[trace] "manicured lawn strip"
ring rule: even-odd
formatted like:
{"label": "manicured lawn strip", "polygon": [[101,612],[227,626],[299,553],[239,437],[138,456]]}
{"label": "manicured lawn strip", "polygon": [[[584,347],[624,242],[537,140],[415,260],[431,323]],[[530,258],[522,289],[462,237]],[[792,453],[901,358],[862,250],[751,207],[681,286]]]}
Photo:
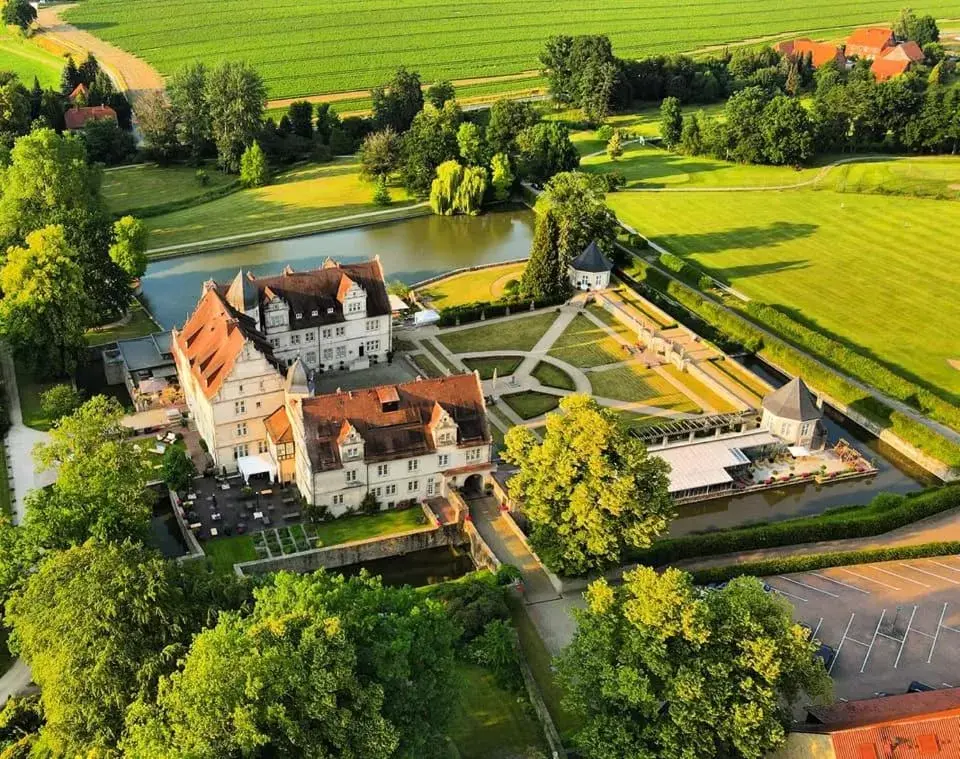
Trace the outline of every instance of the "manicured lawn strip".
{"label": "manicured lawn strip", "polygon": [[531,374],[536,379],[544,385],[559,389],[574,391],[576,387],[574,380],[563,370],[553,365],[546,362],[539,362]]}
{"label": "manicured lawn strip", "polygon": [[501,357],[497,358],[467,358],[462,360],[471,371],[478,370],[481,380],[492,379],[494,371],[496,369],[497,376],[500,377],[512,375],[523,360],[521,357]]}
{"label": "manicured lawn strip", "polygon": [[685,386],[692,393],[698,397],[711,407],[715,413],[726,413],[736,411],[737,407],[711,389],[704,383],[687,372],[683,372],[672,364],[666,364],[661,368],[672,377]]}
{"label": "manicured lawn strip", "polygon": [[731,529],[657,540],[651,548],[631,553],[631,560],[650,566],[660,566],[684,560],[738,552],[823,541],[877,536],[960,506],[960,484],[918,492],[905,497],[882,493],[864,505],[856,505],[831,509],[818,515]]}
{"label": "manicured lawn strip", "polygon": [[733,379],[756,395],[762,398],[765,395],[771,390],[754,374],[733,359],[719,359],[710,361],[717,369]]}
{"label": "manicured lawn strip", "polygon": [[422,353],[410,356],[410,358],[426,378],[435,378],[444,376],[444,373],[427,354]]}
{"label": "manicured lawn strip", "polygon": [[21,39],[9,32],[6,26],[0,23],[0,71],[9,72],[17,74],[22,84],[30,90],[35,75],[44,89],[51,88],[59,90],[61,72],[65,63],[63,59],[26,40]]}
{"label": "manicured lawn strip", "polygon": [[692,573],[694,582],[698,584],[721,582],[743,575],[759,577],[809,571],[826,568],[898,560],[954,555],[960,552],[960,542],[939,542],[918,545],[845,552],[803,555],[699,570]]}
{"label": "manicured lawn strip", "polygon": [[934,159],[918,158],[901,158],[891,157],[881,160],[836,166],[818,187],[833,189],[837,192],[907,195],[955,200],[960,198],[960,188],[957,183],[957,178],[960,173],[960,156],[938,156]]}
{"label": "manicured lawn strip", "polygon": [[233,564],[241,562],[252,561],[259,558],[254,546],[254,538],[250,535],[239,535],[228,537],[221,537],[205,542],[203,548],[209,561],[215,570],[222,573],[233,573]]}
{"label": "manicured lawn strip", "polygon": [[506,283],[513,279],[519,279],[526,263],[520,263],[486,268],[451,276],[433,283],[418,291],[420,298],[429,301],[429,307],[440,310],[470,303],[495,300],[504,295]]}
{"label": "manicured lawn strip", "polygon": [[394,509],[386,510],[374,515],[364,515],[348,516],[311,526],[313,534],[319,540],[314,543],[316,548],[328,546],[423,528],[427,525],[426,518],[419,506],[402,510]]}
{"label": "manicured lawn strip", "polygon": [[622,345],[604,330],[579,313],[553,344],[549,352],[550,355],[579,368],[588,368],[625,360],[629,355]]}
{"label": "manicured lawn strip", "polygon": [[701,409],[694,401],[679,391],[669,382],[652,369],[648,369],[637,361],[588,374],[595,396],[630,402],[641,402],[648,405],[680,412],[699,413]]}
{"label": "manicured lawn strip", "polygon": [[501,400],[507,404],[518,416],[525,420],[534,418],[552,411],[558,407],[560,401],[560,397],[534,391],[525,391],[501,396]]}
{"label": "manicured lawn strip", "polygon": [[675,326],[675,320],[669,318],[665,319],[656,312],[626,286],[622,286],[616,290],[610,292],[609,294],[614,300],[618,300],[638,311],[650,321],[662,328],[669,328]]}
{"label": "manicured lawn strip", "polygon": [[492,672],[473,664],[459,662],[456,667],[461,680],[460,701],[447,733],[456,745],[460,759],[486,759],[493,757],[530,755],[526,751],[534,749],[545,751],[545,743],[541,729],[534,712],[524,696],[506,691],[498,686]]}
{"label": "manicured lawn strip", "polygon": [[646,415],[625,411],[614,410],[624,425],[631,429],[639,429],[665,423],[670,420],[663,417]]}
{"label": "manicured lawn strip", "polygon": [[102,330],[90,330],[86,333],[85,338],[88,345],[93,346],[100,345],[116,341],[145,336],[161,330],[153,321],[139,300],[133,300],[130,307],[131,315],[130,321],[126,324]]}
{"label": "manicured lawn strip", "polygon": [[424,350],[431,355],[437,365],[444,367],[450,374],[459,374],[462,370],[456,366],[429,340],[424,340],[422,343]]}
{"label": "manicured lawn strip", "polygon": [[[960,248],[943,245],[943,239],[960,234],[960,206],[955,202],[915,197],[844,193],[806,189],[785,192],[613,193],[607,201],[621,219],[660,244],[759,301],[778,304],[780,311],[816,322],[810,326],[884,362],[887,366],[922,379],[954,396],[960,396],[960,374],[948,361],[959,358],[955,334],[937,325],[960,323]],[[861,371],[856,364],[844,371]],[[935,260],[936,277],[930,273]]]}
{"label": "manicured lawn strip", "polygon": [[44,412],[41,406],[40,399],[41,394],[58,384],[69,384],[68,382],[51,380],[43,381],[36,380],[25,371],[20,365],[16,363],[16,370],[17,386],[19,394],[21,411],[24,424],[32,428],[43,431],[50,430],[51,420]]}
{"label": "manicured lawn strip", "polygon": [[[149,247],[153,249],[310,222],[315,222],[383,209],[372,203],[373,186],[359,178],[359,166],[353,157],[334,160],[330,163],[296,168],[275,177],[272,183],[264,187],[243,190],[215,200],[146,219],[150,234]],[[392,187],[393,207],[409,205],[406,193],[402,188]]]}
{"label": "manicured lawn strip", "polygon": [[437,337],[451,352],[458,353],[503,350],[514,350],[527,351],[533,348],[557,317],[556,311],[551,310],[527,316],[515,318],[508,322],[497,321],[475,327],[453,331],[441,332]]}
{"label": "manicured lawn strip", "polygon": [[237,177],[223,173],[211,162],[202,167],[208,178],[206,185],[201,184],[196,177],[198,169],[194,167],[180,166],[161,167],[153,164],[145,164],[104,171],[102,190],[108,210],[117,215],[131,214],[142,218],[179,203],[199,203],[228,189],[240,187]]}

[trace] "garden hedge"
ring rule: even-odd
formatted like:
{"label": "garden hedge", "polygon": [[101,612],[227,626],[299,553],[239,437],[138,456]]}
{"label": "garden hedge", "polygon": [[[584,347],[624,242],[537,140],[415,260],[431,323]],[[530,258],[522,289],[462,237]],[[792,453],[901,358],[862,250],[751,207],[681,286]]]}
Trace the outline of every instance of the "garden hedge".
{"label": "garden hedge", "polygon": [[541,299],[523,299],[519,298],[503,299],[495,301],[482,301],[465,304],[440,310],[439,326],[449,326],[474,322],[490,318],[494,318],[529,310],[532,302],[534,310],[562,304],[566,301],[565,297]]}
{"label": "garden hedge", "polygon": [[650,566],[661,566],[688,559],[745,551],[823,541],[876,536],[960,506],[960,484],[928,489],[904,496],[885,493],[878,494],[868,504],[832,509],[818,515],[772,523],[657,540],[649,549],[632,552],[626,559]]}
{"label": "garden hedge", "polygon": [[847,566],[875,562],[922,558],[960,553],[960,541],[922,544],[918,545],[845,552],[827,553],[785,557],[762,561],[699,570],[692,573],[694,582],[700,585],[726,581],[742,575],[761,577],[773,575],[795,573],[840,566]]}

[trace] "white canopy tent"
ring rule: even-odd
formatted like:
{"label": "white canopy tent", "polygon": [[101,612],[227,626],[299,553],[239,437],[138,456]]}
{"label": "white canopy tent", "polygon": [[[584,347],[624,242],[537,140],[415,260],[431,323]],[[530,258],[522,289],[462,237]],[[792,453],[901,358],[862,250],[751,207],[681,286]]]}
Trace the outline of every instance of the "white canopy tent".
{"label": "white canopy tent", "polygon": [[410,309],[409,307],[403,299],[391,292],[388,296],[391,309],[392,312],[397,313],[404,312]]}
{"label": "white canopy tent", "polygon": [[271,482],[277,479],[277,469],[274,463],[266,455],[258,455],[256,456],[245,456],[237,458],[237,465],[245,483],[248,483],[251,475],[269,473]]}
{"label": "white canopy tent", "polygon": [[440,316],[438,312],[432,309],[428,309],[414,313],[414,322],[415,326],[425,326],[434,324],[440,320]]}

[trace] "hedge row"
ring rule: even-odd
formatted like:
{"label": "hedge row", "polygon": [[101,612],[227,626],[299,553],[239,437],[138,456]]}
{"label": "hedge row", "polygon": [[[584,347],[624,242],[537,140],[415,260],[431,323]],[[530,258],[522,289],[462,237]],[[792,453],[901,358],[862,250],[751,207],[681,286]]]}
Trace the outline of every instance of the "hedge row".
{"label": "hedge row", "polygon": [[538,309],[562,304],[567,299],[563,297],[526,300],[517,298],[508,300],[500,300],[492,302],[476,302],[440,310],[439,326],[446,326],[469,323],[483,319],[499,317],[522,311],[530,310],[532,304],[534,309]]}
{"label": "hedge row", "polygon": [[875,361],[828,337],[800,323],[772,306],[754,301],[744,305],[745,311],[753,318],[790,342],[812,352],[829,364],[846,372],[881,390],[889,395],[917,408],[935,419],[960,431],[960,409],[932,392],[904,378]]}
{"label": "hedge row", "polygon": [[650,548],[632,553],[627,559],[649,566],[661,566],[688,559],[745,551],[822,541],[876,536],[960,506],[960,484],[916,492],[907,496],[882,493],[874,497],[869,504],[833,509],[819,515],[788,520],[779,522],[659,540]]}
{"label": "hedge row", "polygon": [[726,581],[742,575],[759,577],[809,571],[839,566],[848,566],[866,563],[940,556],[960,553],[960,541],[921,544],[917,545],[856,551],[794,556],[699,570],[692,573],[694,582],[701,585]]}
{"label": "hedge row", "polygon": [[670,281],[667,286],[667,293],[684,306],[700,316],[748,350],[755,353],[763,344],[763,333],[743,318],[735,315],[726,309],[705,298],[693,290],[675,281]]}

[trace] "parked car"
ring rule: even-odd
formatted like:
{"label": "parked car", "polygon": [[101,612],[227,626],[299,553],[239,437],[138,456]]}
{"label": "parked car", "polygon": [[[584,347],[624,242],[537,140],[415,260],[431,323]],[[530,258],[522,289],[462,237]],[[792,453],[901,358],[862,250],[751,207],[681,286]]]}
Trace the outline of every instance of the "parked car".
{"label": "parked car", "polygon": [[829,669],[836,655],[836,651],[829,646],[821,643],[818,648],[817,652],[814,654],[815,658],[820,659],[826,669]]}
{"label": "parked car", "polygon": [[907,693],[912,693],[932,691],[936,689],[931,686],[919,681],[912,681],[908,688]]}

